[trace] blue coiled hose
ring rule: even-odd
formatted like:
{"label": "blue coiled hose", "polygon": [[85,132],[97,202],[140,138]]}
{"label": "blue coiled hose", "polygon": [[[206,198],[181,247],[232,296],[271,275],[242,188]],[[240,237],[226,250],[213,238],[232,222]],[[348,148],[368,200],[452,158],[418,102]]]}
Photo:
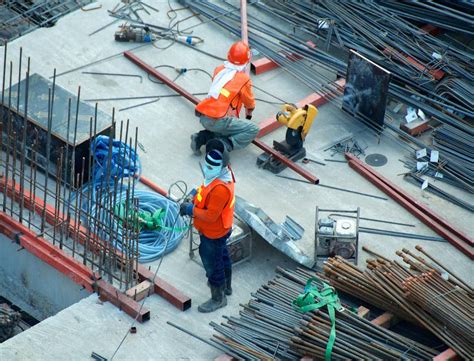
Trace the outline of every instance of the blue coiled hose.
{"label": "blue coiled hose", "polygon": [[[150,262],[176,249],[180,242],[184,237],[189,227],[179,213],[179,204],[158,193],[140,190],[127,192],[125,184],[122,190],[118,189],[116,195],[100,193],[99,189],[104,190],[109,182],[109,189],[113,191],[115,179],[123,177],[130,177],[139,176],[141,172],[141,165],[138,155],[128,145],[116,140],[112,141],[112,155],[109,176],[107,180],[107,171],[109,156],[110,137],[99,135],[91,145],[91,151],[95,153],[95,162],[93,168],[92,184],[86,184],[80,191],[91,194],[92,204],[89,211],[93,219],[101,218],[101,223],[112,224],[112,229],[117,230],[113,238],[114,247],[122,251],[123,228],[121,221],[118,216],[111,217],[109,206],[111,199],[115,199],[115,206],[127,202],[127,193],[131,198],[132,192],[134,199],[138,199],[138,210],[147,211],[152,214],[159,209],[164,210],[163,224],[156,230],[140,230],[138,249],[140,262]],[[99,231],[99,236],[107,236],[103,231]],[[83,207],[87,211],[87,204]],[[105,205],[104,208],[98,205]],[[89,227],[94,226],[89,223]]]}

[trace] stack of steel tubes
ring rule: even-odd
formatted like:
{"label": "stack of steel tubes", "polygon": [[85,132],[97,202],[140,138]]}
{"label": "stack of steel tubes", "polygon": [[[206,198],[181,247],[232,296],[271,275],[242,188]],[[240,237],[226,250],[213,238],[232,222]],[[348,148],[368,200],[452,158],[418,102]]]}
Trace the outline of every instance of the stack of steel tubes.
{"label": "stack of steel tubes", "polygon": [[[219,334],[214,335],[214,341],[231,356],[250,360],[289,359],[297,359],[305,355],[320,359],[324,358],[331,326],[330,318],[325,308],[303,314],[293,308],[292,303],[304,290],[307,279],[319,276],[311,271],[300,269],[294,271],[278,268],[276,277],[253,294],[253,299],[243,306],[239,317],[225,317],[228,321],[219,325],[213,321],[211,324]],[[336,337],[332,354],[333,359],[375,359],[392,360],[404,358],[411,359],[428,359],[435,355],[436,351],[419,343],[379,326],[373,324],[345,307],[344,311],[336,312]],[[312,284],[322,288],[322,282],[314,280]]]}
{"label": "stack of steel tubes", "polygon": [[[329,259],[325,265],[324,271],[325,275],[324,279],[337,289],[350,293],[355,296],[379,307],[384,308],[396,315],[415,322],[427,329],[448,345],[459,355],[470,360],[474,354],[474,345],[472,341],[472,322],[474,291],[461,279],[449,271],[421,247],[417,245],[416,249],[424,255],[428,260],[406,249],[396,252],[402,259],[406,266],[397,261],[391,261],[365,248],[364,249],[375,256],[377,260],[368,260],[368,270],[363,272],[339,257]],[[368,286],[360,288],[353,286],[359,282]],[[372,292],[367,292],[368,287]],[[388,302],[390,307],[385,307]]]}

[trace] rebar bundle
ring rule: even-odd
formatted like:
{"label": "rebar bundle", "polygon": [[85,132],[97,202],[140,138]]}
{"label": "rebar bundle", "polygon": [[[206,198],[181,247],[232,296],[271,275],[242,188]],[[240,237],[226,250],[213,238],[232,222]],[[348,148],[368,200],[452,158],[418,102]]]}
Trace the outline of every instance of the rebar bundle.
{"label": "rebar bundle", "polygon": [[[293,302],[304,290],[305,285],[310,278],[319,277],[316,273],[303,269],[291,270],[278,268],[276,277],[258,290],[240,312],[240,317],[225,317],[228,321],[219,325],[213,322],[211,324],[220,335],[215,335],[213,340],[221,349],[225,349],[227,353],[239,359],[262,360],[296,360],[305,355],[324,360],[331,331],[331,318],[325,307],[302,314],[293,307]],[[436,351],[417,342],[374,324],[358,315],[348,308],[336,312],[335,325],[336,335],[331,357],[335,359],[363,359],[384,360],[407,359],[428,359],[435,355]],[[325,287],[322,282],[315,280],[312,285],[319,288]]]}
{"label": "rebar bundle", "polygon": [[0,45],[4,45],[4,42],[9,41],[26,34],[40,27],[46,27],[53,26],[57,19],[93,1],[90,0],[39,0],[34,1],[14,0],[7,0],[0,2]]}
{"label": "rebar bundle", "polygon": [[[473,308],[474,290],[460,278],[452,273],[422,248],[418,245],[416,248],[426,259],[406,249],[395,252],[402,259],[406,266],[396,260],[392,261],[377,254],[365,248],[364,249],[375,256],[377,260],[368,260],[368,270],[363,271],[352,265],[340,257],[329,259],[324,268],[325,280],[338,289],[344,291],[390,312],[402,318],[417,323],[430,331],[449,346],[459,355],[466,359],[472,359],[474,352],[474,346],[472,333],[473,323]],[[360,283],[361,287],[356,286]]]}

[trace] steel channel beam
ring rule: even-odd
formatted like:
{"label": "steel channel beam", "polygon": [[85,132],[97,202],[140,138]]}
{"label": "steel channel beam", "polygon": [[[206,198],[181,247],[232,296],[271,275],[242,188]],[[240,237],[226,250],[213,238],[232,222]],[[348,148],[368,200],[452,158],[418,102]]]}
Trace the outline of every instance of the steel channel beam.
{"label": "steel channel beam", "polygon": [[425,213],[430,215],[434,219],[445,228],[467,244],[472,247],[474,246],[474,240],[464,233],[457,229],[446,220],[436,213],[405,192],[403,191],[390,181],[378,173],[369,166],[362,162],[357,158],[350,153],[346,153],[346,158],[350,161],[357,163],[366,170],[374,175],[388,186],[393,189],[405,199],[414,205]]}
{"label": "steel channel beam", "polygon": [[103,280],[97,280],[97,291],[101,300],[110,302],[138,321],[142,323],[150,319],[150,313],[149,309],[148,309],[125,294],[119,291],[113,286],[107,282]]}
{"label": "steel channel beam", "polygon": [[[191,298],[185,295],[163,279],[155,275],[141,264],[138,263],[137,274],[140,281],[146,280],[153,281],[154,285],[154,292],[156,293],[181,310],[185,310],[191,307]],[[55,213],[55,208],[48,204],[45,205],[43,200],[38,197],[34,197],[25,189],[23,197],[25,207],[32,210],[41,215],[44,207],[46,208],[46,222],[54,226],[65,221],[66,217],[60,212]],[[104,245],[105,241],[93,234],[81,225],[78,228],[73,219],[66,225],[68,230],[70,237],[76,239],[80,244],[84,245],[87,239],[89,249],[94,252],[98,252],[104,249]],[[20,192],[19,185],[13,186],[11,182],[7,182],[7,194],[16,199],[20,199]],[[5,178],[0,176],[0,191],[4,191]],[[118,259],[122,259],[121,252],[115,249]]]}
{"label": "steel channel beam", "polygon": [[[154,68],[143,61],[131,52],[127,51],[123,53],[125,57],[137,65],[149,74],[153,76],[194,104],[197,105],[200,101],[199,99],[159,72]],[[319,180],[316,176],[307,171],[274,149],[264,143],[260,139],[255,139],[252,143],[281,162],[294,171],[299,174],[313,184],[318,184]]]}
{"label": "steel channel beam", "polygon": [[99,280],[95,281],[96,277],[92,271],[81,263],[64,252],[64,251],[53,245],[43,238],[39,237],[25,226],[9,217],[6,213],[0,212],[0,232],[19,243],[19,245],[47,264],[68,277],[74,282],[91,292],[97,291],[101,300],[110,302],[118,307],[130,316],[136,318],[140,323],[150,319],[150,311],[132,299],[104,280]]}
{"label": "steel channel beam", "polygon": [[350,154],[346,153],[346,157],[349,161],[349,165],[358,172],[395,200],[436,232],[447,240],[467,256],[471,259],[474,259],[474,251],[472,245],[472,241],[467,236],[461,237],[462,233],[458,231],[439,216],[428,208],[424,206],[376,172],[368,168],[358,159]]}
{"label": "steel channel beam", "polygon": [[192,304],[192,300],[187,296],[170,284],[165,281],[159,277],[155,277],[155,273],[150,270],[141,264],[138,264],[138,268],[137,270],[140,282],[147,280],[154,284],[154,292],[171,303],[179,309],[184,311],[190,308]]}

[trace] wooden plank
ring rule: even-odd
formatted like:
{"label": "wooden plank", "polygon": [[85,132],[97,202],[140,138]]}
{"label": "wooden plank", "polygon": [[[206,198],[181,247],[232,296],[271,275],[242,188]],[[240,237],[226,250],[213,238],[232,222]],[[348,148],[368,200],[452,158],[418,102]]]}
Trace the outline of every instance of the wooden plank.
{"label": "wooden plank", "polygon": [[125,292],[127,296],[131,298],[136,301],[140,301],[154,292],[154,288],[152,288],[152,286],[151,282],[150,282],[146,280],[143,281],[137,285],[129,289]]}
{"label": "wooden plank", "polygon": [[399,322],[398,318],[391,313],[387,312],[386,312],[372,320],[371,323],[388,329],[389,328]]}
{"label": "wooden plank", "polygon": [[363,306],[359,306],[357,312],[358,316],[362,318],[368,318],[370,314],[370,309],[367,308]]}

